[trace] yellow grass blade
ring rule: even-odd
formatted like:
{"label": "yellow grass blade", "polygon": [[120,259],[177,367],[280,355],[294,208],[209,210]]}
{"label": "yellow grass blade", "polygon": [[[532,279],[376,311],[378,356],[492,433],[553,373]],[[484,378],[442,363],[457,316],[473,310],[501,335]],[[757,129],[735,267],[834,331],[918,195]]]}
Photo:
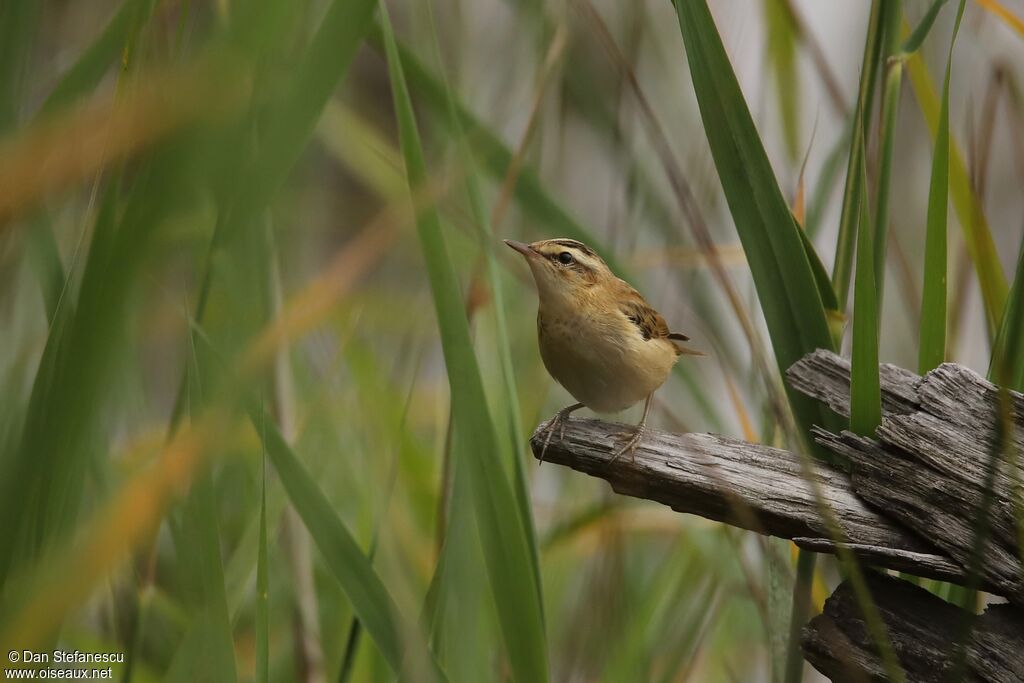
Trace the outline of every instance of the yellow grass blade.
{"label": "yellow grass blade", "polygon": [[997,0],[977,0],[977,4],[1000,19],[1009,27],[1024,37],[1024,21],[1012,12]]}
{"label": "yellow grass blade", "polygon": [[[984,304],[990,337],[994,337],[996,328],[1001,317],[1008,291],[1008,286],[982,205],[972,189],[963,156],[955,138],[951,132],[949,150],[949,170],[950,196],[961,226],[969,254],[975,267]],[[938,130],[940,114],[940,103],[934,84],[920,53],[914,53],[907,61],[907,70],[914,94],[926,121],[933,140]],[[903,34],[909,34],[909,29],[904,21]]]}

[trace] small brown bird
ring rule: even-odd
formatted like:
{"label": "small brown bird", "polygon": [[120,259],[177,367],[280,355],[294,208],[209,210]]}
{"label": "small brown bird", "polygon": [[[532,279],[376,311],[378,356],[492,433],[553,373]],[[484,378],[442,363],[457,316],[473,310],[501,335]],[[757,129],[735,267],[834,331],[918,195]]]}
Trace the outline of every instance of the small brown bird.
{"label": "small brown bird", "polygon": [[634,288],[616,276],[593,250],[577,240],[557,238],[527,244],[510,240],[504,242],[525,257],[534,277],[539,297],[537,324],[541,356],[548,371],[578,402],[559,411],[548,425],[541,461],[556,428],[561,438],[570,413],[584,406],[600,414],[619,412],[645,399],[642,419],[634,432],[622,434],[629,439],[613,456],[612,461],[629,451],[631,458],[643,435],[653,394],[666,380],[680,354],[704,355],[678,344],[690,338],[682,334],[670,332],[665,321]]}

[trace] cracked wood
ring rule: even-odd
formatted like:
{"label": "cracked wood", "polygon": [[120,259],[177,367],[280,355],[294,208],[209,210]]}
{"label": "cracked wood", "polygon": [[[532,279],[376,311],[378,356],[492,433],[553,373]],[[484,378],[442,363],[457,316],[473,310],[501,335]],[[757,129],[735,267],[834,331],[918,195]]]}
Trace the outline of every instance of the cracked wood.
{"label": "cracked wood", "polygon": [[[962,567],[969,566],[973,552],[986,472],[994,455],[999,455],[988,522],[989,532],[980,570],[985,587],[1024,605],[1024,566],[1021,562],[1021,521],[1024,517],[1021,486],[1024,474],[1019,455],[1024,445],[1024,395],[1009,391],[1013,423],[1000,450],[996,441],[995,418],[1000,393],[997,387],[964,366],[946,363],[922,377],[890,365],[881,366],[884,417],[874,439],[816,429],[813,436],[820,444],[844,457],[849,464],[853,491],[872,508],[883,511],[886,517],[926,538]],[[841,414],[848,414],[849,363],[834,354],[820,350],[796,363],[787,373],[792,387],[824,402]]]}
{"label": "cracked wood", "polygon": [[[571,419],[566,425],[563,439],[554,434],[544,459],[608,481],[616,492],[665,504],[677,511],[693,514],[770,535],[792,539],[800,545],[822,552],[834,552],[836,545],[821,517],[812,488],[804,478],[800,456],[789,451],[713,434],[678,434],[648,430],[632,460],[627,455],[611,463],[622,426],[593,419]],[[878,566],[912,572],[922,576],[953,581],[962,581],[962,572],[957,565],[914,536],[871,510],[854,495],[846,475],[809,461],[823,497],[839,521],[846,543],[867,562]],[[537,429],[531,442],[534,454],[540,458],[546,422]]]}

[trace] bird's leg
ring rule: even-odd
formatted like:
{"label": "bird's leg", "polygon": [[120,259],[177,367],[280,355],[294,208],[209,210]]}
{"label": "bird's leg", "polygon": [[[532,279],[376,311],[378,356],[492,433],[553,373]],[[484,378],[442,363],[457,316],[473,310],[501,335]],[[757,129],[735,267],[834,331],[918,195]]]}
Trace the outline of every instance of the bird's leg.
{"label": "bird's leg", "polygon": [[564,432],[565,424],[568,420],[570,414],[575,411],[585,406],[581,403],[577,403],[559,410],[545,428],[546,435],[539,461],[543,463],[548,446],[555,430],[558,429],[560,441],[564,438]]}
{"label": "bird's leg", "polygon": [[620,456],[627,452],[630,454],[631,461],[635,461],[635,452],[645,432],[646,422],[648,417],[653,396],[653,392],[646,397],[642,418],[636,429],[632,434],[624,433],[621,435],[630,437],[625,445],[616,450],[608,464],[615,462]]}

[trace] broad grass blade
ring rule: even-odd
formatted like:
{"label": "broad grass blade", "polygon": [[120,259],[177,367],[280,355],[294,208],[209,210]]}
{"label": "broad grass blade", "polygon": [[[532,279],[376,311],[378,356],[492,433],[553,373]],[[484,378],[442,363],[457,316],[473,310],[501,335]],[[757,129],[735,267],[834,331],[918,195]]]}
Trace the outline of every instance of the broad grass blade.
{"label": "broad grass blade", "polygon": [[886,17],[880,0],[872,0],[868,29],[862,61],[857,103],[853,116],[853,122],[838,234],[837,238],[832,280],[840,305],[840,310],[845,311],[848,300],[857,235],[857,224],[861,206],[861,195],[866,192],[859,169],[863,147],[855,144],[855,140],[868,138],[869,123],[863,113],[872,111],[876,80]]}
{"label": "broad grass blade", "polygon": [[950,160],[949,95],[953,50],[966,2],[961,0],[949,48],[931,172],[926,225],[924,276],[919,344],[918,373],[923,374],[935,368],[945,360],[947,315],[947,231]]}
{"label": "broad grass blade", "polygon": [[[872,226],[866,193],[862,193],[857,245],[852,354],[851,367],[850,428],[853,432],[871,437],[881,421],[881,399],[878,357],[879,331],[877,278],[875,272],[876,258],[874,246],[875,230]],[[865,152],[862,148],[860,156],[861,161],[859,170],[863,187],[867,186],[866,170],[864,162]],[[863,139],[855,141],[863,145]]]}
{"label": "broad grass blade", "polygon": [[[783,371],[805,354],[819,348],[833,348],[821,294],[798,227],[781,192],[709,10],[705,2],[676,1],[675,5],[704,127],[727,201],[749,264],[771,338],[778,366]],[[835,424],[835,418],[828,410],[787,390],[792,407],[805,434],[812,424]]]}
{"label": "broad grass blade", "polygon": [[[452,408],[456,437],[471,456],[463,460],[472,483],[476,521],[512,671],[516,680],[542,682],[548,680],[547,655],[540,586],[532,564],[530,529],[523,524],[523,516],[500,458],[501,449],[489,410],[459,291],[456,275],[449,258],[436,209],[428,208],[417,217],[417,226],[434,300],[451,392]],[[399,54],[383,4],[381,5],[381,25],[410,191],[414,191],[425,183],[427,175],[412,105]]]}
{"label": "broad grass blade", "polygon": [[[961,226],[968,251],[974,265],[981,291],[990,338],[994,338],[999,319],[1005,306],[1008,287],[983,207],[973,190],[963,157],[956,144],[954,136],[949,137],[949,195]],[[938,137],[941,114],[941,105],[923,59],[919,52],[911,55],[906,62],[908,76],[918,103],[932,135]]]}
{"label": "broad grass blade", "polygon": [[[255,429],[262,430],[264,447],[292,503],[321,552],[325,565],[342,587],[362,625],[394,672],[399,674],[403,671],[407,658],[402,638],[402,633],[413,633],[412,627],[401,623],[399,610],[364,553],[270,418],[254,408],[250,416]],[[424,648],[410,659],[409,663],[426,667],[434,680],[447,680],[432,655]]]}
{"label": "broad grass blade", "polygon": [[[524,459],[529,457],[520,411],[508,326],[505,314],[505,298],[498,263],[495,252],[501,244],[492,233],[493,227],[484,204],[483,193],[478,176],[477,163],[459,116],[457,99],[447,79],[443,79],[447,103],[447,118],[465,165],[467,197],[486,267],[486,277],[492,293],[495,322],[498,341],[498,352],[504,383],[504,403],[508,417],[508,430],[512,447],[511,468],[513,487],[530,544],[531,561],[537,584],[541,583],[539,558],[536,543],[536,534],[530,509],[530,501]],[[431,8],[431,32],[437,63],[441,65],[441,56]]]}
{"label": "broad grass blade", "polygon": [[[902,85],[902,62],[895,57],[899,49],[899,33],[902,4],[901,0],[892,0],[884,5],[884,30],[882,56],[882,70],[885,75],[880,128],[880,157],[875,196],[876,204],[872,231],[873,268],[875,284],[875,307],[877,315],[881,316],[885,280],[886,250],[888,234],[890,187],[896,139],[896,129]],[[866,147],[862,152],[862,156],[866,156]],[[866,172],[861,174],[866,178]]]}
{"label": "broad grass blade", "polygon": [[124,49],[131,36],[139,30],[151,16],[157,0],[125,0],[98,37],[79,57],[65,73],[43,103],[39,113],[46,115],[65,106],[94,89],[99,82]]}

